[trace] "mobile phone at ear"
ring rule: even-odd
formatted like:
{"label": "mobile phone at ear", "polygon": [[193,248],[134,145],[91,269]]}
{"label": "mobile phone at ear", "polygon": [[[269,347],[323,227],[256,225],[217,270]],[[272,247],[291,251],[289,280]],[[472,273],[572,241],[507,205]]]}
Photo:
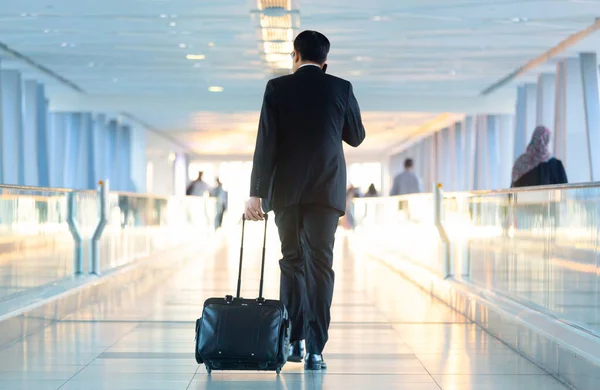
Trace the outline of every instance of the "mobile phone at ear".
{"label": "mobile phone at ear", "polygon": [[322,70],[325,74],[327,69],[327,64],[324,64],[322,68]]}

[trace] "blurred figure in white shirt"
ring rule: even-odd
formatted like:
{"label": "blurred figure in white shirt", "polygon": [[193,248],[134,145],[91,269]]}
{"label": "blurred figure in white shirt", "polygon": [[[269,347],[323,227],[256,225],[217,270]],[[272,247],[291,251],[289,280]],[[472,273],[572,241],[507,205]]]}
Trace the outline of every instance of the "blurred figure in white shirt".
{"label": "blurred figure in white shirt", "polygon": [[196,180],[192,181],[186,190],[186,195],[199,196],[203,196],[211,190],[208,184],[202,180],[203,175],[203,171],[200,171]]}
{"label": "blurred figure in white shirt", "polygon": [[423,192],[422,184],[420,178],[413,172],[414,164],[413,159],[407,158],[404,163],[405,170],[394,178],[392,189],[390,193],[390,196],[404,195],[407,194],[419,193]]}

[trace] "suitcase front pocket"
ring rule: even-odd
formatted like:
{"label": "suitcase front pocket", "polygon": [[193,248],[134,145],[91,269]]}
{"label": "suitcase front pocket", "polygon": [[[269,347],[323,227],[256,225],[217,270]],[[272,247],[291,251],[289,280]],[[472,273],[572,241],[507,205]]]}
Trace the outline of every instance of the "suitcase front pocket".
{"label": "suitcase front pocket", "polygon": [[281,318],[280,309],[267,305],[257,305],[254,301],[247,305],[210,304],[205,307],[201,329],[200,352],[204,358],[225,359],[236,359],[258,361],[272,361],[277,359]]}

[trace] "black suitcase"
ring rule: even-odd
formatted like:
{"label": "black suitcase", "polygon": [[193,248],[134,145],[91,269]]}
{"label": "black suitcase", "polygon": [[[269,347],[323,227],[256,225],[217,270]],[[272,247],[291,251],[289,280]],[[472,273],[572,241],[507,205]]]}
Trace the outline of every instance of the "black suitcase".
{"label": "black suitcase", "polygon": [[267,223],[267,215],[265,215],[265,222],[262,255],[259,294],[258,299],[245,299],[240,297],[245,221],[242,217],[242,236],[236,298],[229,295],[223,298],[210,298],[205,301],[201,319],[196,320],[196,344],[195,353],[196,361],[200,364],[204,363],[209,374],[213,370],[252,370],[275,371],[279,374],[288,357],[290,342],[290,323],[285,306],[278,300],[267,300],[263,298],[263,284]]}

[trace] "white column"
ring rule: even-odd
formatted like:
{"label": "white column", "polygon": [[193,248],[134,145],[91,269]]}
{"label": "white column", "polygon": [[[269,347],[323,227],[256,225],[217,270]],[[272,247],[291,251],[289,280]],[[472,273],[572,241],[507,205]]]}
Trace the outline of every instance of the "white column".
{"label": "white column", "polygon": [[548,73],[539,74],[537,86],[537,116],[536,125],[542,125],[548,128],[552,131],[554,124],[555,97],[556,91],[556,74]]}
{"label": "white column", "polygon": [[475,121],[476,121],[474,116],[467,116],[463,123],[463,129],[462,150],[464,151],[463,156],[463,190],[468,191],[474,189],[475,161],[476,142]]}
{"label": "white column", "polygon": [[537,125],[537,84],[533,83],[526,83],[525,86],[525,100],[525,134],[526,146],[530,140],[534,130]]}
{"label": "white column", "polygon": [[514,160],[516,160],[525,150],[527,143],[526,144],[525,119],[525,108],[526,102],[525,86],[522,85],[517,87],[517,94],[515,108],[515,112],[514,143],[513,151],[514,153]]}
{"label": "white column", "polygon": [[64,176],[64,162],[66,151],[67,114],[60,112],[52,112],[49,116],[49,135],[48,139],[49,163],[49,175],[50,187],[65,187]]}
{"label": "white column", "polygon": [[22,180],[22,184],[30,186],[38,186],[38,148],[37,144],[38,132],[38,126],[40,109],[39,104],[43,103],[38,98],[38,83],[34,80],[27,80],[24,82],[23,99],[23,134],[20,153],[27,158],[23,165]]}
{"label": "white column", "polygon": [[516,115],[515,138],[515,148],[514,152],[516,158],[524,152],[529,142],[537,123],[537,85],[534,83],[529,83],[518,87],[517,92]]}
{"label": "white column", "polygon": [[565,160],[566,148],[566,125],[565,121],[566,109],[566,95],[565,91],[566,87],[566,65],[565,61],[561,61],[557,63],[555,97],[555,111],[554,126],[552,140],[552,149],[555,157],[561,160]]}
{"label": "white column", "polygon": [[463,191],[464,179],[464,160],[463,156],[464,152],[463,145],[463,123],[459,122],[456,122],[453,127],[454,127],[453,136],[454,134],[454,143],[452,147],[454,151],[455,165],[454,173],[453,178],[455,182],[453,188],[457,191]]}
{"label": "white column", "polygon": [[[131,143],[132,153],[131,171],[133,184],[133,190],[137,192],[144,193],[146,192],[146,166],[147,162],[146,151],[146,130],[142,128],[132,128],[132,139]],[[384,167],[386,173],[387,171],[388,165],[382,160],[382,167]],[[186,175],[187,173],[187,167],[186,169]],[[388,188],[386,183],[385,186]]]}
{"label": "white column", "polygon": [[176,153],[176,157],[173,166],[173,177],[174,181],[173,185],[174,191],[174,195],[179,196],[185,195],[186,188],[187,182],[187,156],[182,153]]}
{"label": "white column", "polygon": [[434,133],[424,141],[424,157],[423,166],[425,170],[423,177],[423,181],[424,191],[431,192],[433,188],[433,185],[436,179],[435,175],[436,165],[436,160],[435,155],[436,151],[435,134]]}
{"label": "white column", "polygon": [[96,184],[101,180],[105,180],[109,178],[110,173],[105,162],[106,157],[105,154],[109,152],[107,146],[108,140],[107,116],[103,114],[99,114],[95,117],[92,137],[93,147],[93,177]]}
{"label": "white column", "polygon": [[434,186],[442,182],[444,178],[443,174],[444,168],[444,149],[443,142],[442,133],[443,132],[439,131],[434,134],[435,144],[435,151],[434,155],[435,161],[434,165],[435,169],[434,174]]}
{"label": "white column", "polygon": [[1,111],[0,119],[2,122],[2,127],[0,135],[0,143],[1,147],[0,154],[0,158],[2,161],[0,183],[5,184],[19,184],[20,170],[24,163],[19,141],[22,136],[22,83],[20,71],[14,70],[2,70],[0,74]]}
{"label": "white column", "polygon": [[38,186],[45,187],[50,187],[50,166],[51,162],[50,155],[50,146],[49,142],[50,138],[49,113],[49,103],[45,96],[45,85],[39,82],[37,86],[38,112],[37,135],[37,159],[38,165],[37,169],[38,177]]}
{"label": "white column", "polygon": [[585,119],[585,125],[587,134],[588,148],[588,153],[590,157],[590,171],[591,180],[596,181],[600,181],[600,157],[597,152],[600,150],[600,98],[598,74],[598,66],[596,53],[581,53],[580,58],[583,88]]}
{"label": "white column", "polygon": [[474,190],[480,190],[489,189],[489,183],[487,171],[488,171],[487,147],[487,117],[484,115],[477,115],[475,122],[475,131],[476,143],[474,171]]}
{"label": "white column", "polygon": [[512,168],[514,161],[514,115],[498,115],[498,129],[499,151],[499,162],[500,166],[499,173],[499,179],[498,186],[501,188],[506,188],[510,187],[512,180],[511,181]]}
{"label": "white column", "polygon": [[581,66],[579,58],[567,58],[558,63],[557,104],[556,113],[557,131],[555,142],[556,156],[563,160],[570,183],[587,182],[591,180],[590,158],[589,153],[585,117]]}
{"label": "white column", "polygon": [[500,179],[500,144],[498,135],[499,123],[498,115],[486,115],[486,127],[484,131],[486,135],[485,143],[486,172],[485,170],[486,180],[486,187],[483,189],[496,189],[503,188],[504,186]]}
{"label": "white column", "polygon": [[447,129],[446,146],[445,144],[447,161],[445,172],[446,176],[446,182],[445,187],[447,191],[457,191],[457,168],[458,166],[457,161],[456,138],[456,130],[454,124]]}

